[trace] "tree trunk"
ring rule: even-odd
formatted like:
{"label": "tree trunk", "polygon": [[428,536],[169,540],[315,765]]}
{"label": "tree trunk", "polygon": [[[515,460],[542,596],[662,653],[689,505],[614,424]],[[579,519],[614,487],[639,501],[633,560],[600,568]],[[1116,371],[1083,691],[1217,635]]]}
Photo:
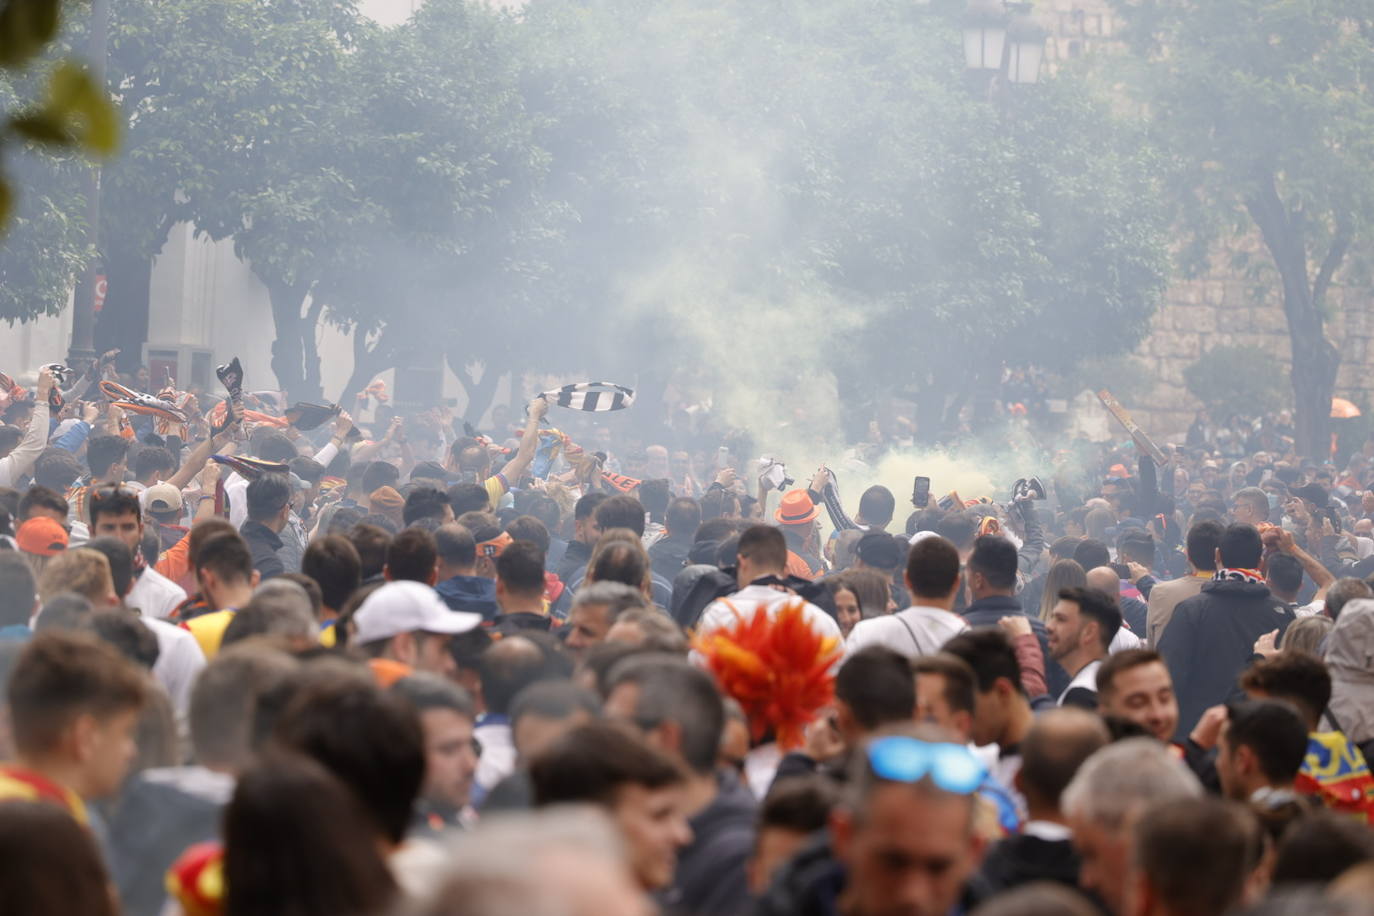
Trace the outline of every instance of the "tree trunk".
{"label": "tree trunk", "polygon": [[305,291],[302,286],[277,282],[267,283],[276,334],[271,347],[271,367],[277,379],[278,387],[287,393],[290,398],[304,397],[304,351],[302,341],[303,322],[301,312]]}
{"label": "tree trunk", "polygon": [[[104,268],[107,284],[107,292],[102,311],[97,315],[94,333],[94,348],[97,354],[118,348],[122,351],[117,363],[119,370],[132,373],[143,363],[143,346],[148,342],[151,259],[131,252],[122,252],[116,248],[109,248]],[[151,385],[156,388],[163,380],[155,378]],[[175,339],[160,342],[176,343]],[[180,385],[188,380],[178,379]]]}
{"label": "tree trunk", "polygon": [[1315,284],[1310,283],[1305,239],[1294,218],[1286,211],[1271,176],[1247,203],[1247,208],[1255,220],[1282,279],[1284,309],[1289,331],[1292,361],[1291,377],[1294,394],[1296,448],[1302,456],[1314,459],[1324,459],[1330,456],[1330,407],[1341,357],[1339,351],[1325,335],[1321,301],[1334,274],[1343,260],[1349,241],[1339,237],[1321,265]]}
{"label": "tree trunk", "polygon": [[317,334],[324,305],[323,301],[312,298],[301,330],[303,377],[303,392],[312,392],[314,396],[306,395],[304,399],[314,401],[323,399],[320,358],[318,348]]}

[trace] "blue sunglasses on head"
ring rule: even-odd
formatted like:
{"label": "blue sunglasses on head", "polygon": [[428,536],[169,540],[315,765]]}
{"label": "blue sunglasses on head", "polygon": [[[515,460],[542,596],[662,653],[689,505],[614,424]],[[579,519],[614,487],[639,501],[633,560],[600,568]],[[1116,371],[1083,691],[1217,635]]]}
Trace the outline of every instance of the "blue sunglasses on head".
{"label": "blue sunglasses on head", "polygon": [[950,743],[933,743],[906,736],[885,736],[873,740],[867,747],[868,761],[875,775],[884,780],[906,783],[916,783],[928,777],[939,789],[958,794],[970,794],[977,790],[986,777],[986,769],[980,760],[964,746]]}

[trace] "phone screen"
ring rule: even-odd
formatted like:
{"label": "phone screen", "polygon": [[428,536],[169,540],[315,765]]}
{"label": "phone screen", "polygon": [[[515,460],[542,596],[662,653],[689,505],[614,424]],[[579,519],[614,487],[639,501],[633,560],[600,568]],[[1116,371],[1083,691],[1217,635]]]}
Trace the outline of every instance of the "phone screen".
{"label": "phone screen", "polygon": [[930,489],[930,477],[918,476],[914,480],[913,495],[912,499],[913,505],[919,508],[924,508],[928,506]]}

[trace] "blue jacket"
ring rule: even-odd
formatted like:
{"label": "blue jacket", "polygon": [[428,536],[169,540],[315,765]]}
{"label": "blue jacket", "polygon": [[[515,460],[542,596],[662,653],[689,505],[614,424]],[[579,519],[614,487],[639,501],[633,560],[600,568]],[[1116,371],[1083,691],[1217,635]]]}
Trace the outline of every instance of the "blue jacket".
{"label": "blue jacket", "polygon": [[493,621],[500,612],[497,604],[495,580],[480,577],[459,575],[445,580],[435,585],[435,591],[451,610],[481,613],[485,622]]}

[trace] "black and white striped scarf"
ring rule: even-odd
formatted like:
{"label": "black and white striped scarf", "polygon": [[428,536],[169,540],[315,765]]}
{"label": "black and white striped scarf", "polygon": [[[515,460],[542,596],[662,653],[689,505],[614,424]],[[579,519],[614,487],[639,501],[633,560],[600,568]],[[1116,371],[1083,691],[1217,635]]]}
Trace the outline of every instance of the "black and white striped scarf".
{"label": "black and white striped scarf", "polygon": [[630,407],[634,402],[635,392],[631,388],[607,382],[586,382],[566,385],[560,388],[542,393],[541,397],[558,406],[582,411],[595,412],[615,411]]}

